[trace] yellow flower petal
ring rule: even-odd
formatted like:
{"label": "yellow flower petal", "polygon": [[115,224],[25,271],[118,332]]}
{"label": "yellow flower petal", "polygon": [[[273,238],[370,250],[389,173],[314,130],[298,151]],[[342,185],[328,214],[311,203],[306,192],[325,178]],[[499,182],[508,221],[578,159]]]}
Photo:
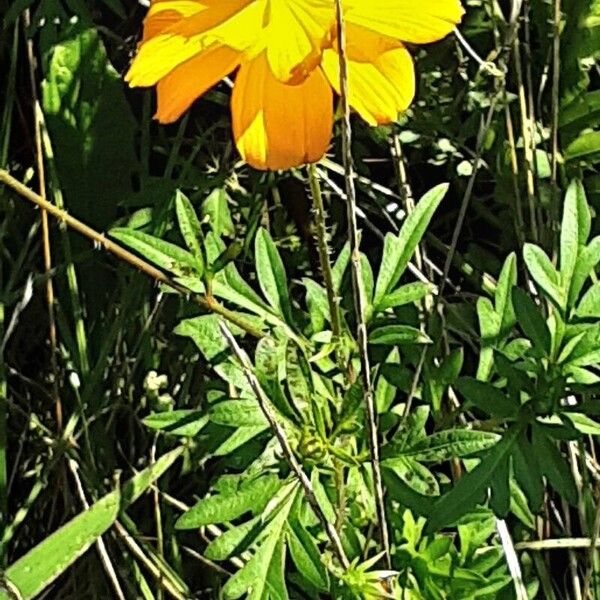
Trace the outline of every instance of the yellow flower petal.
{"label": "yellow flower petal", "polygon": [[411,43],[427,43],[439,40],[447,35],[460,21],[464,12],[459,0],[344,0],[345,15],[347,22],[358,25],[378,33]]}
{"label": "yellow flower petal", "polygon": [[[368,123],[372,125],[385,124],[395,121],[399,113],[407,109],[415,96],[415,77],[413,61],[407,49],[399,42],[378,36],[372,32],[349,24],[347,43],[349,104]],[[339,56],[336,49],[327,49],[323,55],[322,67],[329,81],[336,91],[340,92],[339,77]]]}
{"label": "yellow flower petal", "polygon": [[153,86],[176,67],[211,47],[218,40],[227,38],[227,45],[235,49],[244,49],[253,43],[259,30],[260,17],[258,4],[253,0],[202,0],[207,8],[190,17],[181,19],[151,39],[142,44],[125,79],[133,87]]}
{"label": "yellow flower petal", "polygon": [[161,33],[184,18],[188,17],[201,11],[206,8],[205,4],[197,0],[155,0],[151,5],[144,21],[144,42]]}
{"label": "yellow flower petal", "polygon": [[261,36],[258,48],[253,51],[257,54],[265,48],[270,67],[276,78],[285,83],[300,83],[319,64],[322,48],[329,45],[335,16],[333,3],[328,0],[270,0],[266,8],[265,16],[268,20]]}
{"label": "yellow flower petal", "polygon": [[300,85],[287,85],[275,78],[270,69],[265,52],[256,58],[242,65],[237,75],[231,100],[233,131],[239,152],[248,163],[258,169],[280,170],[319,160],[325,153],[329,144],[333,122],[333,105],[331,88],[320,69],[316,69]]}
{"label": "yellow flower petal", "polygon": [[169,123],[175,121],[190,107],[193,102],[237,67],[240,60],[240,53],[225,46],[216,45],[199,55],[180,65],[159,81],[157,86],[158,104],[157,112],[155,116],[161,123]]}

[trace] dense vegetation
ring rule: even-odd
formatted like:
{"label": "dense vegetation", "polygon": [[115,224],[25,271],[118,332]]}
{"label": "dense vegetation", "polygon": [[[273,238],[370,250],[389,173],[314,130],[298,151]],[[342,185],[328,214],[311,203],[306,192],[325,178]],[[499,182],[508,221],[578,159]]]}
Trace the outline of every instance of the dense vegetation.
{"label": "dense vegetation", "polygon": [[[600,430],[600,285],[596,271],[600,258],[600,179],[599,2],[595,0],[466,1],[460,31],[435,44],[411,48],[419,73],[417,99],[395,125],[372,128],[353,116],[351,123],[360,254],[355,254],[347,206],[351,188],[339,117],[328,157],[313,166],[278,172],[255,171],[240,160],[232,141],[227,80],[205,95],[179,122],[165,127],[153,121],[154,90],[130,90],[122,79],[134,55],[147,8],[133,0],[0,0],[0,444],[0,598],[248,598],[556,599],[600,598],[600,468],[597,441]],[[368,336],[360,336],[359,298]]]}

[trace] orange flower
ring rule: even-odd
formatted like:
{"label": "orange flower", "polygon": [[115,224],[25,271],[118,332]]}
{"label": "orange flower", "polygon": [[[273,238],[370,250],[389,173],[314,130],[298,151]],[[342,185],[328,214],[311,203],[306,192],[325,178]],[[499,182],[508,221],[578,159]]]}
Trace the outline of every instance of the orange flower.
{"label": "orange flower", "polygon": [[[233,132],[238,150],[247,163],[259,169],[284,169],[320,160],[328,148],[333,122],[333,89],[339,92],[339,59],[335,34],[335,9],[333,0],[153,0],[145,21],[143,41],[126,79],[131,86],[157,86],[158,106],[156,117],[162,123],[174,122],[199,97],[223,78],[238,69],[231,100]],[[426,43],[441,39],[460,21],[463,11],[458,0],[343,0],[347,32],[349,103],[372,126],[392,122],[411,104],[415,90],[415,78],[412,60],[403,43]]]}

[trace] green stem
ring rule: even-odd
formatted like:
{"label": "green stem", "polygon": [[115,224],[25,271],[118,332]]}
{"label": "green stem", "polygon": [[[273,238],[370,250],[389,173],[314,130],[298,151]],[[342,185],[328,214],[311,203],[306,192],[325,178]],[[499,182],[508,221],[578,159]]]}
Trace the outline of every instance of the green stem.
{"label": "green stem", "polygon": [[317,170],[315,164],[309,164],[308,169],[309,180],[315,215],[316,235],[321,269],[327,295],[333,336],[338,362],[343,370],[343,361],[340,350],[340,345],[342,333],[339,299],[334,286],[332,268],[330,260],[330,251],[326,226],[326,219],[322,193],[319,182]]}
{"label": "green stem", "polygon": [[367,423],[377,518],[382,548],[387,568],[391,568],[391,559],[390,546],[380,462],[379,436],[368,349],[368,339],[366,319],[366,306],[365,289],[361,266],[360,241],[357,220],[356,192],[354,182],[354,170],[351,151],[352,134],[350,120],[350,110],[348,92],[348,69],[345,28],[342,5],[342,0],[335,0],[337,27],[337,34],[339,49],[340,97],[343,111],[342,126],[342,148],[345,184],[346,188],[349,239],[350,243],[354,303],[357,326],[357,338],[360,358],[363,394]]}

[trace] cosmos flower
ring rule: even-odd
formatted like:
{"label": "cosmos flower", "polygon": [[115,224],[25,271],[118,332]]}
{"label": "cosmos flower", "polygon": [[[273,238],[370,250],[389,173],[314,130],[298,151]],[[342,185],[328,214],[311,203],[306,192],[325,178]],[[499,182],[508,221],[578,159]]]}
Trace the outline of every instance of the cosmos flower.
{"label": "cosmos flower", "polygon": [[[158,99],[156,118],[162,123],[174,122],[203,94],[225,77],[237,70],[231,101],[233,135],[240,154],[249,164],[258,169],[285,169],[321,159],[329,146],[333,123],[333,92],[339,92],[339,60],[336,33],[335,5],[333,0],[153,0],[145,21],[143,39],[126,79],[132,87],[156,86]],[[412,59],[404,43],[421,44],[436,41],[447,35],[461,19],[463,11],[459,0],[342,0],[347,33],[349,105],[370,125],[390,124],[410,105],[415,93],[415,75]]]}

